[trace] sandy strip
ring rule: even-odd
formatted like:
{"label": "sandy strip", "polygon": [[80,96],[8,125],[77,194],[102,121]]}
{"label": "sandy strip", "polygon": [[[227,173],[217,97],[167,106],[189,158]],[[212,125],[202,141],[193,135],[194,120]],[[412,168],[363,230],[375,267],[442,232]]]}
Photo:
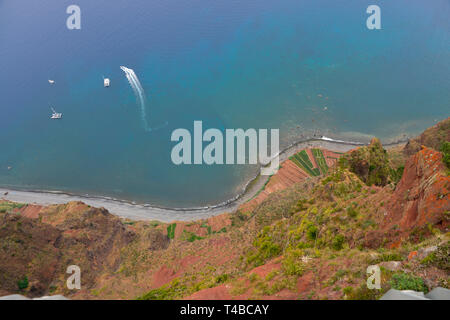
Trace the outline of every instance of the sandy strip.
{"label": "sandy strip", "polygon": [[[243,203],[252,198],[264,185],[268,178],[267,176],[259,176],[247,184],[242,193],[234,200],[226,204],[211,207],[187,209],[179,209],[163,208],[150,205],[135,204],[127,201],[119,200],[109,198],[90,196],[82,196],[60,192],[40,191],[24,191],[0,188],[0,199],[23,203],[43,205],[58,204],[62,204],[72,201],[81,201],[93,207],[104,207],[110,212],[120,217],[135,220],[156,220],[164,222],[177,221],[188,221],[202,219],[228,212],[233,212]],[[295,143],[280,153],[280,164],[301,149],[313,147],[327,149],[336,152],[346,152],[357,147],[359,144],[329,141],[317,139],[309,140]],[[405,142],[401,142],[390,145],[390,147],[403,144]]]}
{"label": "sandy strip", "polygon": [[161,208],[145,205],[135,204],[124,201],[98,197],[88,197],[56,192],[34,191],[28,191],[12,190],[0,188],[0,199],[23,203],[43,205],[60,204],[64,204],[71,201],[81,201],[93,207],[104,207],[110,212],[120,217],[135,220],[156,220],[164,222],[168,222],[176,220],[181,221],[185,221],[201,219],[227,212],[231,212],[236,206],[234,202],[233,205],[217,207],[217,208],[194,209],[190,210]]}

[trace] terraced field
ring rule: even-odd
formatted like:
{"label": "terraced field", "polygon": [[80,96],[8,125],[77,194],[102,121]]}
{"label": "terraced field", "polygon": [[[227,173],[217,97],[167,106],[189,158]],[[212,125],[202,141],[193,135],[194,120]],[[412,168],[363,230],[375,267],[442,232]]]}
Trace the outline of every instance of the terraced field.
{"label": "terraced field", "polygon": [[308,174],[311,176],[317,176],[321,174],[320,169],[314,167],[306,151],[304,149],[296,154],[295,154],[289,158],[292,161],[303,170]]}
{"label": "terraced field", "polygon": [[304,149],[298,152],[282,163],[278,172],[269,179],[264,186],[252,199],[240,206],[240,210],[244,212],[251,212],[273,192],[283,190],[303,180],[309,176],[318,176],[327,173],[329,169],[334,166],[341,155],[342,154],[328,150],[315,148],[317,149]]}
{"label": "terraced field", "polygon": [[322,151],[319,149],[312,149],[312,153],[316,161],[316,162],[319,167],[322,174],[324,174],[328,172],[328,166],[326,162],[325,158]]}

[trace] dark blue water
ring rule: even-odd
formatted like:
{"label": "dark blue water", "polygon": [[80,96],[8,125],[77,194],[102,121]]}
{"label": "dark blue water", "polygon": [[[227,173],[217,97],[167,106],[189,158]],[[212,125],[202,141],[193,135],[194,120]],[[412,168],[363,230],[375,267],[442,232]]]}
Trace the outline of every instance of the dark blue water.
{"label": "dark blue water", "polygon": [[[251,166],[174,166],[170,159],[170,133],[177,127],[192,129],[193,120],[203,120],[205,128],[280,128],[282,146],[317,128],[328,136],[350,140],[363,140],[375,135],[386,141],[408,134],[416,134],[440,119],[449,116],[450,60],[450,6],[447,0],[421,1],[293,0],[226,0],[133,0],[70,0],[0,0],[0,185],[36,189],[49,189],[108,196],[166,206],[198,206],[218,203],[234,196],[257,169]],[[147,121],[154,128],[168,121],[168,126],[146,133],[136,98],[122,71],[120,65],[133,68],[145,89]],[[366,29],[366,9],[369,4],[378,4],[382,11],[382,31]],[[81,30],[68,30],[66,8],[74,2],[81,7]],[[61,121],[49,120],[51,105],[65,116]],[[111,88],[104,89],[102,75],[111,78]],[[49,85],[47,79],[55,79],[55,85]]]}

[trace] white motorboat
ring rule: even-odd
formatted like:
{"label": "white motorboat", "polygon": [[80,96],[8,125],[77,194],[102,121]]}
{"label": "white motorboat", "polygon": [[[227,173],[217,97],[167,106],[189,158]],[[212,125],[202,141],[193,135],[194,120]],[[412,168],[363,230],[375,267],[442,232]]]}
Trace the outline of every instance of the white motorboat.
{"label": "white motorboat", "polygon": [[103,75],[104,85],[104,87],[109,87],[110,85],[110,79],[109,78],[105,78]]}
{"label": "white motorboat", "polygon": [[53,80],[49,80],[47,81],[51,84],[54,84],[56,82]]}
{"label": "white motorboat", "polygon": [[58,113],[52,108],[51,108],[53,113],[52,114],[51,119],[61,119],[62,117],[62,113]]}

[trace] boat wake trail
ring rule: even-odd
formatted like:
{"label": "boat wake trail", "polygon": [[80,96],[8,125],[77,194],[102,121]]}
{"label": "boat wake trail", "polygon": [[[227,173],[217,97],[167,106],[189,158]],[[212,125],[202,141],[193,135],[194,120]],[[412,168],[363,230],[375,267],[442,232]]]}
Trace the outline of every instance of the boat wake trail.
{"label": "boat wake trail", "polygon": [[163,124],[156,126],[155,126],[152,128],[148,128],[147,132],[148,131],[156,131],[165,127],[168,125],[168,121],[164,122]]}
{"label": "boat wake trail", "polygon": [[129,83],[133,90],[139,104],[141,113],[141,119],[142,119],[145,131],[152,131],[152,129],[149,125],[147,119],[145,101],[145,93],[143,88],[140,82],[133,69],[130,69],[126,67],[122,66],[120,66],[120,68],[125,74]]}

